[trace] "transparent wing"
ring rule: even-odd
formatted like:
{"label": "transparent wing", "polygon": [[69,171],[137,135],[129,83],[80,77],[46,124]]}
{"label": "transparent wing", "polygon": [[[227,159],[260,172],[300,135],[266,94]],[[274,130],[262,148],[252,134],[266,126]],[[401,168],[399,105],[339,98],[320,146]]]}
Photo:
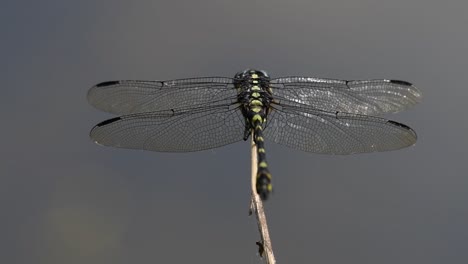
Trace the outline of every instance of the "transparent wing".
{"label": "transparent wing", "polygon": [[103,145],[124,148],[148,150],[162,152],[186,152],[204,150],[219,147],[239,141],[243,139],[245,127],[245,121],[238,109],[229,109],[225,106],[214,106],[207,108],[194,108],[179,112],[170,110],[148,113],[143,113],[128,115],[107,120],[95,126],[90,133],[90,137],[97,143]]}
{"label": "transparent wing", "polygon": [[304,77],[285,77],[271,80],[273,95],[279,102],[284,101],[291,101],[312,106],[316,109],[333,112],[337,111],[357,114],[370,115],[380,115],[386,113],[398,112],[408,108],[420,102],[421,98],[421,94],[419,90],[410,83],[404,81],[392,80],[371,80],[351,81],[327,79]]}
{"label": "transparent wing", "polygon": [[209,103],[213,104],[222,101],[226,101],[235,100],[237,94],[232,84],[232,79],[220,77],[207,77],[205,78],[195,78],[165,81],[140,81],[134,80],[112,81],[105,82],[95,85],[88,91],[87,98],[90,104],[96,108],[106,112],[121,115],[173,109],[181,109]]}
{"label": "transparent wing", "polygon": [[361,153],[394,150],[413,145],[416,141],[417,137],[415,132],[407,126],[396,122],[377,117],[338,112],[331,112],[316,110],[316,109],[290,105],[292,106],[283,106],[282,109],[274,110],[270,115],[264,133],[265,137],[279,144],[303,151],[324,154],[344,154]]}

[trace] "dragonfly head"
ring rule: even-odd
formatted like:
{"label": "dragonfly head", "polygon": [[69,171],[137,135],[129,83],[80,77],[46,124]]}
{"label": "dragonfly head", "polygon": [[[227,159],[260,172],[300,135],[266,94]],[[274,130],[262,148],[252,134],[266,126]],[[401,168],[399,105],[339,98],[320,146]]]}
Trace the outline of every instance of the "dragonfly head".
{"label": "dragonfly head", "polygon": [[238,72],[234,77],[234,79],[239,80],[239,81],[242,80],[254,78],[267,79],[269,79],[270,78],[268,74],[264,71],[262,70],[250,69],[246,69],[246,70]]}

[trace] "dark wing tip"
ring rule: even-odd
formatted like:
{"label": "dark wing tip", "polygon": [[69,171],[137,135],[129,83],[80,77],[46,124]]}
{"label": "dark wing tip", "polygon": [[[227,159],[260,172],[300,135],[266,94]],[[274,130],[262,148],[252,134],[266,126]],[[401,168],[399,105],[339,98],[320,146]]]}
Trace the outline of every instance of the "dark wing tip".
{"label": "dark wing tip", "polygon": [[387,122],[396,126],[398,126],[405,129],[413,131],[412,130],[409,126],[408,126],[404,124],[394,121],[390,120],[387,121]]}
{"label": "dark wing tip", "polygon": [[416,132],[413,129],[406,125],[395,121],[389,120],[387,120],[387,124],[388,123],[392,125],[396,126],[404,130],[410,135],[411,135],[411,139],[409,138],[406,139],[410,140],[408,145],[406,146],[414,145],[416,142],[418,137]]}
{"label": "dark wing tip", "polygon": [[390,84],[391,83],[402,85],[409,86],[413,86],[413,84],[409,82],[401,80],[390,80]]}
{"label": "dark wing tip", "polygon": [[112,118],[101,122],[96,125],[96,127],[101,127],[115,122],[121,120],[121,117],[114,117],[116,118]]}
{"label": "dark wing tip", "polygon": [[[91,130],[89,134],[90,138],[96,143],[100,145],[106,145],[101,142],[102,141],[102,137],[100,136],[99,135],[100,128],[107,125],[118,121],[121,120],[121,117],[115,117],[101,122],[94,126]],[[97,132],[97,136],[96,134]]]}
{"label": "dark wing tip", "polygon": [[106,82],[102,82],[94,86],[97,87],[104,87],[109,86],[116,85],[120,83],[119,81],[104,81]]}

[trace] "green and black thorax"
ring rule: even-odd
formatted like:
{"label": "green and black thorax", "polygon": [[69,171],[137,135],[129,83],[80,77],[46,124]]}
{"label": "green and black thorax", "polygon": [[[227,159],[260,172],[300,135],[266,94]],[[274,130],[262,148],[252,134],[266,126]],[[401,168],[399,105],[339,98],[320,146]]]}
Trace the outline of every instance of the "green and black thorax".
{"label": "green and black thorax", "polygon": [[237,100],[240,105],[240,109],[246,120],[246,129],[245,140],[247,139],[251,131],[255,130],[255,126],[259,123],[263,126],[269,113],[272,100],[272,91],[270,87],[270,78],[266,72],[256,70],[248,69],[236,74],[234,78],[234,85],[238,93]]}

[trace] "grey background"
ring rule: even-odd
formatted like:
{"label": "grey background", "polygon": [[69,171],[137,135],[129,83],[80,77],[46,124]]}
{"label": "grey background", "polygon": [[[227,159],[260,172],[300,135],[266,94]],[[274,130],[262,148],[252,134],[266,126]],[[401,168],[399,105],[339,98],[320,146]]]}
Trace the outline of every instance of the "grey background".
{"label": "grey background", "polygon": [[400,151],[349,156],[328,156],[309,154],[266,143],[276,192],[266,206],[276,256],[280,263],[464,263],[468,260],[468,233],[467,118],[465,112],[468,87],[466,83],[468,26],[467,1],[277,1],[44,1],[3,1],[0,10],[1,45],[0,150],[0,263],[221,263],[259,263],[255,243],[258,239],[255,220],[247,215],[249,200],[249,148],[246,142],[199,153],[169,154],[106,148],[94,145],[87,136],[92,125],[112,116],[89,107],[85,97],[87,89],[98,82],[117,79],[166,79],[212,75],[233,76],[235,72],[251,67],[267,70],[272,77],[300,75],[346,79],[388,78],[412,81],[424,94],[423,103],[408,111],[387,117],[412,126],[419,136],[417,145]]}

